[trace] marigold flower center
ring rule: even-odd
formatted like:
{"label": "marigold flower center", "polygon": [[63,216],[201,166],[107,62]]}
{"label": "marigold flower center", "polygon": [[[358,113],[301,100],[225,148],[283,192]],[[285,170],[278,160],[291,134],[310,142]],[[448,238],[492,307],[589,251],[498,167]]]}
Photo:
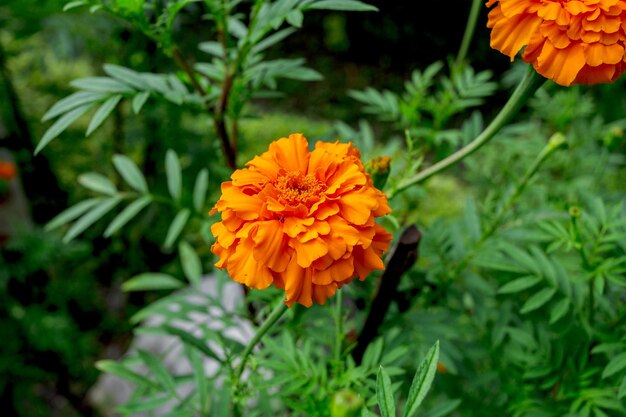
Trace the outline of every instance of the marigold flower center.
{"label": "marigold flower center", "polygon": [[280,195],[280,199],[288,204],[293,205],[303,204],[308,205],[313,203],[319,200],[319,195],[326,190],[327,186],[314,175],[304,175],[299,171],[288,171],[277,177],[274,186]]}

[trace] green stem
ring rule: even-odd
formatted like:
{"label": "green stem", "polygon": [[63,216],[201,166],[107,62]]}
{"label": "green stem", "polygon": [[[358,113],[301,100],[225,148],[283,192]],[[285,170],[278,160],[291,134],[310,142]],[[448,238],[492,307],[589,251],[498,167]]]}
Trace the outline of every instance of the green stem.
{"label": "green stem", "polygon": [[474,34],[479,14],[483,1],[481,0],[472,0],[472,3],[466,26],[464,34],[460,48],[458,54],[456,58],[456,64],[459,65],[464,61],[467,55],[468,49]]}
{"label": "green stem", "polygon": [[334,357],[336,369],[339,369],[342,361],[341,357],[343,338],[342,306],[343,302],[342,297],[342,291],[338,290],[335,297],[336,298],[335,317],[336,322],[335,347]]}
{"label": "green stem", "polygon": [[451,166],[475,152],[492,139],[519,111],[528,100],[545,81],[543,77],[536,73],[531,66],[528,71],[507,102],[493,120],[481,134],[470,143],[453,154],[409,178],[402,179],[392,191],[388,194],[390,199],[399,192],[409,187],[420,183]]}
{"label": "green stem", "polygon": [[282,301],[272,312],[270,315],[257,331],[252,339],[246,347],[242,354],[241,361],[235,373],[235,379],[236,387],[239,387],[241,377],[245,368],[247,361],[254,348],[262,338],[287,310],[288,306]]}

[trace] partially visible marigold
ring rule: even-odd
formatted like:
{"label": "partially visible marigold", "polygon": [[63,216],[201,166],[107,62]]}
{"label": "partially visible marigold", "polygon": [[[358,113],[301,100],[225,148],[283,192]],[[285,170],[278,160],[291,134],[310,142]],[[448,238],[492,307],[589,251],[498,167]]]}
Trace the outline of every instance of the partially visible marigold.
{"label": "partially visible marigold", "polygon": [[11,180],[15,177],[17,173],[17,169],[14,163],[5,161],[0,161],[0,180],[10,181]]}
{"label": "partially visible marigold", "polygon": [[491,46],[512,58],[526,45],[522,58],[533,65],[537,72],[561,85],[568,86],[572,84],[595,84],[615,81],[626,69],[626,1],[622,0],[488,0],[487,7],[497,4],[490,12],[487,27],[492,28],[491,37]]}
{"label": "partially visible marigold", "polygon": [[385,267],[380,256],[388,249],[392,236],[375,222],[375,218],[389,213],[390,209],[384,194],[374,187],[360,160],[360,153],[352,144],[317,142],[314,150],[309,152],[307,140],[300,134],[294,134],[271,143],[268,151],[248,162],[246,168],[234,171],[229,182],[222,183],[222,195],[211,212],[220,212],[223,220],[213,225],[211,230],[217,239],[211,250],[220,258],[216,266],[227,270],[232,279],[253,288],[264,289],[272,284],[286,291],[286,303],[290,306],[296,302],[308,307],[315,303],[322,304],[343,285],[358,277],[363,280],[374,270],[381,270]]}

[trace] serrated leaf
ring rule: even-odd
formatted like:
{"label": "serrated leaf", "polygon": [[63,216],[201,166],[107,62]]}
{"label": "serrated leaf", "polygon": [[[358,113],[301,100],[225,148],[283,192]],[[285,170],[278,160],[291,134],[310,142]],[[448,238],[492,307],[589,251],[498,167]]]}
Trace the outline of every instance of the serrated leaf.
{"label": "serrated leaf", "polygon": [[134,161],[132,161],[129,157],[119,154],[113,155],[113,164],[126,183],[134,189],[142,193],[148,193],[148,187],[145,178]]}
{"label": "serrated leaf", "polygon": [[439,343],[438,340],[428,352],[425,358],[418,367],[412,382],[404,411],[402,415],[404,417],[413,417],[417,412],[418,408],[431,387],[434,377],[436,373],[439,356]]}
{"label": "serrated leaf", "polygon": [[307,9],[332,10],[345,11],[378,11],[378,8],[375,7],[356,0],[322,0],[316,2],[311,5],[307,6]]}
{"label": "serrated leaf", "polygon": [[118,191],[114,184],[106,177],[98,173],[92,172],[79,175],[77,182],[87,189],[100,193],[110,195],[114,195],[118,193]]}
{"label": "serrated leaf", "polygon": [[626,369],[626,352],[617,355],[611,359],[603,371],[602,378],[606,378],[611,376],[625,369]]}
{"label": "serrated leaf", "polygon": [[379,409],[380,409],[382,417],[395,417],[396,415],[395,403],[393,395],[393,390],[389,376],[382,366],[380,366],[377,375],[377,384],[376,391]]}
{"label": "serrated leaf", "polygon": [[200,259],[193,248],[186,241],[181,241],[179,244],[179,251],[180,259],[185,277],[194,285],[199,285],[202,272],[202,267]]}
{"label": "serrated leaf", "polygon": [[95,363],[95,367],[101,371],[106,373],[111,374],[134,383],[139,387],[155,387],[154,383],[144,376],[139,374],[120,363],[112,360],[100,360]]}
{"label": "serrated leaf", "polygon": [[42,118],[43,122],[47,121],[71,110],[79,106],[100,101],[107,97],[109,95],[102,93],[97,93],[86,91],[79,91],[68,96],[60,100],[56,103],[46,112]]}
{"label": "serrated leaf", "polygon": [[103,235],[105,237],[109,237],[115,233],[119,230],[124,226],[144,208],[151,203],[152,199],[150,196],[144,196],[129,204],[128,206],[113,219],[105,231]]}
{"label": "serrated leaf", "polygon": [[183,282],[167,274],[161,273],[142,273],[130,279],[122,284],[122,290],[126,292],[136,291],[157,290],[166,290],[179,288],[183,286]]}
{"label": "serrated leaf", "polygon": [[46,224],[45,229],[47,231],[49,231],[59,227],[77,218],[99,203],[106,199],[99,197],[82,201],[71,207],[65,210],[55,217],[50,222]]}
{"label": "serrated leaf", "polygon": [[42,138],[37,145],[34,153],[37,154],[54,139],[62,133],[71,124],[79,118],[86,112],[93,107],[93,103],[89,103],[77,107],[61,116],[54,124],[47,129]]}
{"label": "serrated leaf", "polygon": [[93,116],[88,127],[86,132],[86,136],[88,136],[96,129],[101,125],[114,109],[123,97],[120,95],[115,95],[106,100],[96,111]]}
{"label": "serrated leaf", "polygon": [[142,76],[137,72],[128,68],[112,64],[104,64],[103,68],[105,73],[116,79],[118,81],[122,83],[127,84],[139,90],[145,90],[149,88],[148,84]]}
{"label": "serrated leaf", "polygon": [[520,292],[524,290],[532,287],[542,281],[541,277],[533,276],[527,276],[525,277],[519,278],[509,282],[503,285],[498,291],[499,294],[508,294]]}
{"label": "serrated leaf", "polygon": [[94,207],[88,212],[78,219],[69,229],[63,239],[66,244],[73,239],[97,221],[116,206],[121,201],[121,197],[117,196],[115,197],[107,198]]}
{"label": "serrated leaf", "polygon": [[160,385],[167,391],[171,394],[176,394],[176,385],[173,378],[160,360],[154,356],[147,352],[140,349],[138,351],[139,355],[148,368],[154,375],[157,379]]}
{"label": "serrated leaf", "polygon": [[146,91],[143,91],[134,96],[131,103],[134,114],[138,114],[139,113],[146,102],[150,95],[150,92]]}
{"label": "serrated leaf", "polygon": [[167,249],[171,248],[174,243],[182,231],[188,220],[190,215],[190,211],[188,209],[180,210],[170,225],[167,233],[165,241],[164,246]]}
{"label": "serrated leaf", "polygon": [[567,313],[570,307],[570,303],[569,299],[565,298],[556,304],[553,308],[551,312],[549,324],[553,324],[559,320]]}
{"label": "serrated leaf", "polygon": [[533,311],[541,307],[549,301],[556,293],[558,289],[552,288],[544,288],[530,297],[522,307],[520,311],[521,314],[525,314]]}
{"label": "serrated leaf", "polygon": [[208,186],[209,173],[206,168],[201,170],[196,179],[193,192],[193,203],[195,208],[197,212],[201,212],[203,208],[205,203]]}
{"label": "serrated leaf", "polygon": [[106,77],[87,77],[71,81],[69,85],[82,90],[112,94],[123,93],[134,93],[134,89],[112,78]]}
{"label": "serrated leaf", "polygon": [[165,164],[167,181],[168,189],[170,194],[174,200],[179,200],[181,195],[182,181],[181,169],[179,161],[178,156],[175,151],[169,149],[166,153],[166,159]]}

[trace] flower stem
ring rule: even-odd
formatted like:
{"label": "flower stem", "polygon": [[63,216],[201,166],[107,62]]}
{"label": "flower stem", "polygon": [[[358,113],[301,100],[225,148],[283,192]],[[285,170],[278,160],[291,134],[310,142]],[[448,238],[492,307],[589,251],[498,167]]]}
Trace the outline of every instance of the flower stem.
{"label": "flower stem", "polygon": [[457,65],[461,64],[465,59],[467,55],[468,49],[474,34],[477,22],[479,15],[480,8],[482,4],[482,0],[472,0],[472,3],[466,26],[464,34],[462,41],[456,60]]}
{"label": "flower stem", "polygon": [[[342,360],[341,358],[343,339],[342,307],[343,303],[342,290],[338,289],[336,294],[335,319],[335,326],[336,330],[335,339],[335,349],[334,353],[335,367],[336,371],[340,369]],[[340,372],[335,372],[338,374]]]}
{"label": "flower stem", "polygon": [[236,387],[239,387],[241,376],[244,370],[248,359],[252,351],[262,338],[287,310],[288,306],[282,301],[272,312],[270,315],[257,331],[253,338],[246,347],[242,354],[241,361],[235,373],[235,379]]}
{"label": "flower stem", "polygon": [[515,90],[507,102],[486,129],[470,143],[456,152],[422,171],[409,178],[402,179],[390,193],[389,199],[399,192],[409,187],[420,183],[453,165],[476,151],[491,140],[518,112],[528,100],[545,81],[543,77],[536,73],[530,66],[529,70]]}

